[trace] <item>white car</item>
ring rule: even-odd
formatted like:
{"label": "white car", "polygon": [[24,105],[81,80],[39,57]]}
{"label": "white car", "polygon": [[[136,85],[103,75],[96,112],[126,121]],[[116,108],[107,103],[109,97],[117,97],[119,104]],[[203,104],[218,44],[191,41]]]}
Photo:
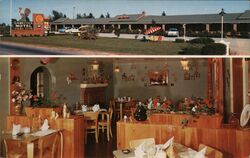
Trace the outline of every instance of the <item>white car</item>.
{"label": "white car", "polygon": [[76,33],[80,32],[78,28],[68,28],[70,29],[66,29],[65,32],[66,33]]}
{"label": "white car", "polygon": [[167,36],[176,37],[180,36],[179,35],[179,31],[175,28],[170,28],[167,32]]}

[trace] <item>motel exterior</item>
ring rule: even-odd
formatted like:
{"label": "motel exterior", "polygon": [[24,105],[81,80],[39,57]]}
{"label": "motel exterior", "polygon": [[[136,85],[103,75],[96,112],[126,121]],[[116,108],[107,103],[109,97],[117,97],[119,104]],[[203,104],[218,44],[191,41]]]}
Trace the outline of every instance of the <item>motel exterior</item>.
{"label": "motel exterior", "polygon": [[[203,32],[203,31],[212,32],[217,32],[221,30],[221,15],[217,14],[208,14],[186,15],[173,15],[161,16],[147,15],[145,11],[140,14],[128,14],[118,15],[114,17],[110,18],[83,19],[77,19],[61,18],[57,20],[50,23],[50,31],[57,31],[61,28],[68,27],[75,27],[77,28],[84,25],[90,25],[95,28],[101,31],[112,29],[131,30],[146,30],[153,25],[159,26],[165,31],[171,28],[176,28],[181,32],[185,23],[186,31]],[[233,31],[238,32],[250,32],[250,10],[247,10],[241,13],[229,13],[224,15],[224,32],[228,33]]]}

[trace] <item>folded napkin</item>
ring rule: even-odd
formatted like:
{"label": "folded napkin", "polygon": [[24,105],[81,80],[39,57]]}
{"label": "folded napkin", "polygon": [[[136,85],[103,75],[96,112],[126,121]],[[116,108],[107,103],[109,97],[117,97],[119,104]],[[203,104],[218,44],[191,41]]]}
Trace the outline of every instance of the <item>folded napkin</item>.
{"label": "folded napkin", "polygon": [[162,150],[158,150],[155,155],[154,158],[166,158],[167,157],[166,153]]}
{"label": "folded napkin", "polygon": [[39,137],[48,135],[52,133],[57,132],[55,131],[57,130],[49,129],[45,131],[38,131],[34,133],[30,134],[34,136],[39,136]]}
{"label": "folded napkin", "polygon": [[135,157],[138,158],[144,158],[145,155],[146,157],[146,155],[143,149],[144,149],[144,146],[145,142],[142,143],[135,149],[134,154],[135,152]]}
{"label": "folded napkin", "polygon": [[16,135],[21,132],[21,125],[19,124],[17,125],[13,124],[12,133],[12,135]]}
{"label": "folded napkin", "polygon": [[49,120],[45,119],[43,124],[40,129],[43,131],[47,131],[49,128],[48,121]]}
{"label": "folded napkin", "polygon": [[180,158],[194,158],[194,156],[198,153],[196,151],[192,150],[188,150],[184,152],[182,152],[178,154]]}
{"label": "folded napkin", "polygon": [[197,153],[194,157],[195,158],[205,158],[205,155],[207,147],[205,147],[198,152]]}
{"label": "folded napkin", "polygon": [[149,109],[151,109],[153,105],[152,99],[148,104],[147,107]]}
{"label": "folded napkin", "polygon": [[206,147],[204,148],[198,152],[191,149],[188,150],[184,152],[182,152],[178,154],[180,157],[181,158],[205,158]]}
{"label": "folded napkin", "polygon": [[166,153],[167,157],[170,158],[175,158],[175,154],[174,150],[173,145],[171,145],[167,148]]}
{"label": "folded napkin", "polygon": [[162,147],[163,150],[167,149],[169,146],[173,145],[174,140],[174,136],[168,140]]}
{"label": "folded napkin", "polygon": [[87,105],[83,105],[81,106],[82,108],[82,112],[86,112],[88,109],[87,110]]}
{"label": "folded napkin", "polygon": [[99,104],[95,104],[92,109],[95,113],[96,112],[99,111],[100,107]]}

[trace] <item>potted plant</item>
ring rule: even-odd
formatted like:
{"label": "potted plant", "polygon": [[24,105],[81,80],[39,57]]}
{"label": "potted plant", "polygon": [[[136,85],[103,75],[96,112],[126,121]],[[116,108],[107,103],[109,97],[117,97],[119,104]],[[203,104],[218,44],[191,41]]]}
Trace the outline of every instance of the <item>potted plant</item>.
{"label": "potted plant", "polygon": [[32,91],[25,89],[25,85],[20,82],[16,82],[12,85],[11,100],[15,107],[14,110],[15,108],[15,115],[21,115],[22,113],[23,103],[30,100],[32,97],[31,93],[30,92]]}

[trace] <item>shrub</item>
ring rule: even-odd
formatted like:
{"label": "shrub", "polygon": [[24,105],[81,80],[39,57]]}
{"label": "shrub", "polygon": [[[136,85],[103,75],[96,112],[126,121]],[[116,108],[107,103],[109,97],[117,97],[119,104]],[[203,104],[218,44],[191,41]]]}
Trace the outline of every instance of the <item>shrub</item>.
{"label": "shrub", "polygon": [[204,46],[201,50],[201,54],[204,55],[222,55],[226,54],[226,45],[225,45],[221,43],[212,43],[214,44],[209,44]]}
{"label": "shrub", "polygon": [[201,38],[197,38],[190,40],[191,45],[192,44],[209,44],[214,43],[214,40],[210,38],[204,37],[199,37]]}
{"label": "shrub", "polygon": [[184,43],[185,41],[185,40],[180,38],[176,38],[175,41],[175,43]]}
{"label": "shrub", "polygon": [[187,47],[185,48],[180,52],[178,53],[181,55],[201,55],[201,48],[192,46],[191,47]]}
{"label": "shrub", "polygon": [[118,39],[120,35],[120,29],[115,29],[114,33],[117,37]]}
{"label": "shrub", "polygon": [[240,32],[240,37],[243,38],[250,38],[250,36],[248,32],[246,31],[242,31],[244,32]]}

